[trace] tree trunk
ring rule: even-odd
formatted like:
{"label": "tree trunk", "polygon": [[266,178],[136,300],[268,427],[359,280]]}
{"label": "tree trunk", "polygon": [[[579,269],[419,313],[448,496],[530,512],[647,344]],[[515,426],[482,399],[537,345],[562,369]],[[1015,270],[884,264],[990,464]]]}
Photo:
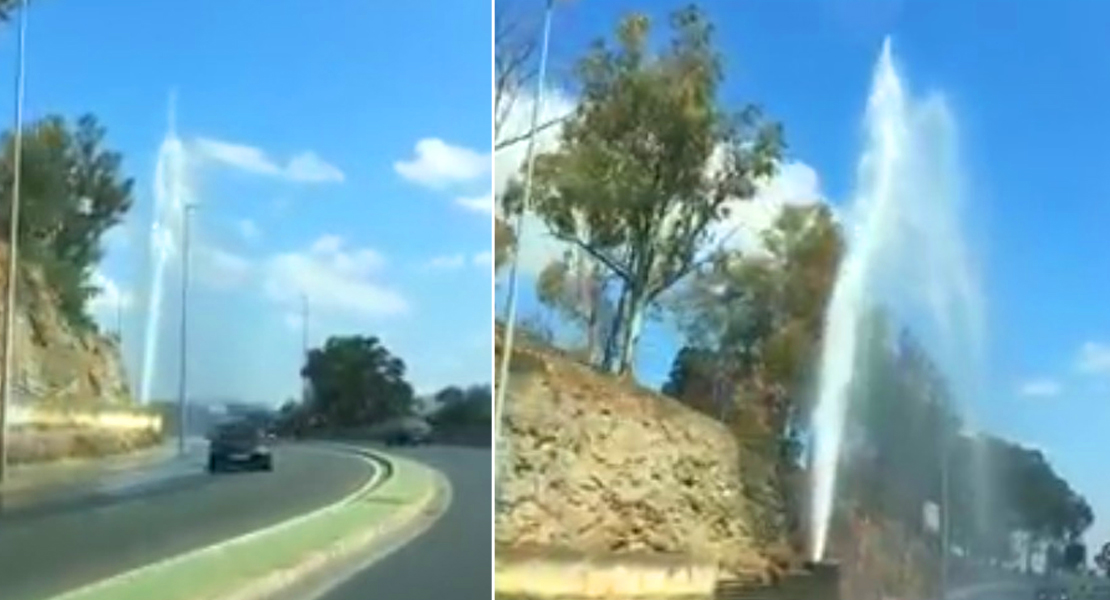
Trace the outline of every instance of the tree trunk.
{"label": "tree trunk", "polygon": [[618,342],[621,338],[621,333],[627,304],[628,290],[627,285],[622,285],[616,310],[612,316],[609,328],[606,333],[601,366],[604,371],[611,373],[616,370],[618,355]]}
{"label": "tree trunk", "polygon": [[603,299],[603,287],[601,283],[601,275],[599,267],[596,262],[591,260],[587,276],[587,321],[586,325],[587,333],[587,352],[588,360],[591,365],[599,365],[602,358],[601,346],[600,309]]}
{"label": "tree trunk", "polygon": [[628,298],[626,326],[622,332],[622,339],[619,351],[619,362],[618,375],[625,375],[633,368],[635,353],[642,327],[643,314],[646,307],[645,295],[640,290],[632,290]]}

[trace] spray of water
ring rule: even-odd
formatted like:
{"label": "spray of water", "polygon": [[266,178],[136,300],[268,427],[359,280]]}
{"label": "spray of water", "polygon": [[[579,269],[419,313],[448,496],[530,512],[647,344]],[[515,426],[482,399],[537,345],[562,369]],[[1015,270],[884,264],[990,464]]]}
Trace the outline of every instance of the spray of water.
{"label": "spray of water", "polygon": [[813,500],[810,526],[812,559],[819,560],[825,557],[850,392],[854,384],[867,383],[866,373],[857,373],[861,326],[866,315],[876,304],[902,312],[898,316],[924,325],[939,357],[938,365],[958,383],[973,380],[982,355],[982,303],[972,265],[960,229],[960,187],[955,128],[944,98],[936,95],[919,100],[909,96],[897,72],[887,38],[878,61],[864,119],[865,145],[858,167],[856,191],[847,210],[847,253],[841,265],[827,312],[819,376],[818,400],[814,415]]}
{"label": "spray of water", "polygon": [[176,233],[180,231],[184,207],[189,198],[189,189],[187,177],[187,156],[184,145],[177,135],[175,125],[175,98],[171,94],[168,114],[169,126],[158,153],[154,176],[153,196],[154,200],[152,224],[149,245],[152,267],[146,310],[147,321],[145,325],[140,390],[140,400],[144,403],[149,403],[158,350],[158,336],[161,323],[165,270],[174,253]]}

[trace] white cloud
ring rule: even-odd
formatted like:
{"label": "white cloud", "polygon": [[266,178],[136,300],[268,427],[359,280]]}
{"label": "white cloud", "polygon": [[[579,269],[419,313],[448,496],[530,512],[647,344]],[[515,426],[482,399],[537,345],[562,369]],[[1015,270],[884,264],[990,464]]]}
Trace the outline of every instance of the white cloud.
{"label": "white cloud", "polygon": [[1082,373],[1094,375],[1110,374],[1110,346],[1098,342],[1088,341],[1081,346],[1075,365],[1076,370]]}
{"label": "white cloud", "polygon": [[[499,196],[505,189],[509,181],[518,176],[527,156],[527,141],[521,141],[496,152],[494,159],[494,195]],[[534,102],[531,96],[523,96],[515,102],[505,122],[501,136],[502,140],[513,139],[525,134],[529,131]],[[550,91],[545,95],[538,121],[541,125],[570,114],[577,104],[574,98],[556,89]],[[552,126],[538,133],[536,137],[536,152],[541,153],[551,151],[558,147],[561,126]]]}
{"label": "white cloud", "polygon": [[425,263],[424,268],[431,270],[457,270],[469,265],[476,267],[488,267],[492,262],[492,252],[488,251],[481,251],[468,256],[463,253],[458,253],[438,256],[431,259]]}
{"label": "white cloud", "polygon": [[281,169],[265,155],[263,151],[256,147],[206,138],[200,138],[195,141],[195,146],[200,156],[236,168],[254,173],[270,175],[281,175]]}
{"label": "white cloud", "polygon": [[1018,389],[1018,394],[1027,397],[1054,397],[1059,395],[1062,390],[1062,386],[1055,380],[1044,378],[1037,378],[1019,384]]}
{"label": "white cloud", "polygon": [[100,270],[92,272],[92,283],[99,291],[89,299],[89,309],[96,315],[109,318],[114,321],[116,313],[121,310],[127,310],[132,307],[134,300],[133,294],[128,290],[122,287]]}
{"label": "white cloud", "polygon": [[261,231],[255,222],[250,219],[241,219],[236,224],[237,231],[243,239],[250,242],[257,241],[261,236]]}
{"label": "white cloud", "polygon": [[283,165],[271,158],[261,148],[210,138],[201,138],[193,141],[193,148],[201,158],[252,173],[270,176],[296,182],[340,182],[344,180],[344,174],[336,167],[328,163],[311,151],[305,151],[296,155]]}
{"label": "white cloud", "polygon": [[483,267],[481,266],[487,267],[492,264],[492,251],[485,251],[474,254],[471,258],[472,265]]}
{"label": "white cloud", "polygon": [[342,182],[345,178],[344,173],[335,166],[327,162],[311,151],[307,151],[294,156],[289,162],[286,168],[286,173],[289,178],[295,181],[310,182]]}
{"label": "white cloud", "polygon": [[487,174],[490,167],[490,155],[462,147],[451,145],[438,138],[426,138],[418,141],[415,147],[415,155],[412,159],[394,162],[394,170],[404,178],[415,183],[435,189],[442,189],[455,184],[472,182]]}
{"label": "white cloud", "polygon": [[194,262],[198,280],[211,287],[219,289],[229,289],[241,287],[249,282],[252,275],[254,266],[249,259],[230,251],[206,244],[198,244],[192,258]]}
{"label": "white cloud", "polygon": [[749,251],[756,251],[762,246],[761,233],[772,226],[784,207],[812,204],[823,200],[819,178],[815,170],[804,162],[793,161],[782,164],[774,178],[758,184],[756,196],[748,200],[733,200],[728,203],[729,213],[728,217],[713,227],[712,237],[716,242],[727,247]]}
{"label": "white cloud", "polygon": [[276,254],[265,262],[263,286],[266,294],[274,301],[287,307],[299,307],[305,294],[314,310],[333,311],[347,315],[363,317],[395,316],[407,313],[409,309],[408,303],[399,292],[374,280],[375,275],[385,264],[384,258],[374,250],[367,248],[348,248],[344,240],[338,236],[326,235],[317,240],[306,250]]}
{"label": "white cloud", "polygon": [[478,213],[488,215],[492,215],[494,206],[492,193],[489,193],[484,195],[471,197],[459,197],[455,199],[455,204],[467,210]]}
{"label": "white cloud", "polygon": [[435,257],[428,261],[426,267],[430,269],[441,270],[451,270],[463,267],[466,263],[466,256],[461,254],[455,254],[439,256]]}
{"label": "white cloud", "polygon": [[[537,275],[551,260],[561,257],[568,248],[566,244],[554,238],[545,224],[535,215],[529,214],[524,217],[523,234],[517,232],[520,243],[519,267],[523,273]],[[494,197],[499,197],[506,189],[510,181],[520,176],[520,171],[526,160],[528,142],[522,141],[497,151],[494,157]],[[529,131],[534,103],[533,97],[525,95],[515,102],[504,124],[501,138],[505,140],[519,137]],[[542,124],[569,114],[574,110],[576,103],[574,98],[558,90],[551,90],[545,96],[538,121]],[[561,127],[554,126],[537,133],[535,151],[541,153],[555,150],[558,146]]]}

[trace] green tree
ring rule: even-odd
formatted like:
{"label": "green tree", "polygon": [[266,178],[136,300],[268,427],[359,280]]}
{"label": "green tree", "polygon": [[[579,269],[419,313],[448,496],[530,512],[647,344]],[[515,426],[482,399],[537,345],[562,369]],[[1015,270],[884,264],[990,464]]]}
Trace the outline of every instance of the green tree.
{"label": "green tree", "polygon": [[[120,222],[132,204],[133,180],[121,174],[121,154],[105,147],[106,131],[92,115],[85,115],[70,123],[60,116],[50,116],[30,125],[24,133],[21,189],[20,248],[29,264],[41,270],[56,297],[62,313],[75,325],[92,327],[92,321],[86,312],[86,301],[98,291],[91,283],[92,271],[103,256],[102,238],[105,232]],[[0,166],[0,225],[7,233],[14,177],[12,170],[13,135],[7,134],[3,142],[4,152]]]}
{"label": "green tree", "polygon": [[1094,560],[1097,566],[1108,576],[1110,576],[1110,542],[1106,542],[1101,548],[1098,554],[1095,556]]}
{"label": "green tree", "polygon": [[[850,483],[841,486],[845,500],[863,507],[868,513],[896,520],[921,533],[921,506],[928,501],[948,506],[950,541],[974,558],[1004,561],[1013,559],[1015,535],[1027,539],[1026,560],[1036,551],[1057,556],[1066,567],[1066,552],[1093,523],[1093,514],[1085,499],[1057,474],[1042,453],[992,435],[960,433],[963,427],[949,386],[923,345],[906,329],[895,338],[893,322],[881,311],[875,310],[860,328],[863,342],[851,395],[850,434],[845,438],[853,440],[844,464]],[[943,479],[947,470],[948,496],[945,501]]]}
{"label": "green tree", "polygon": [[405,379],[406,368],[403,361],[389,352],[375,336],[350,336],[335,336],[328,339],[323,347],[310,350],[301,375],[309,380],[312,390],[312,412],[322,417],[331,426],[350,426],[371,424],[394,417],[411,414],[415,395],[411,386]]}
{"label": "green tree", "polygon": [[536,293],[540,302],[550,308],[564,320],[574,325],[584,333],[586,361],[595,365],[602,363],[601,351],[614,312],[607,294],[611,282],[597,262],[583,255],[575,256],[573,252],[568,252],[560,259],[552,261],[540,272],[536,282]]}
{"label": "green tree", "polygon": [[[830,296],[843,243],[839,229],[825,205],[786,207],[763,236],[759,251],[722,253],[692,277],[672,304],[690,346],[715,357],[711,360],[702,356],[700,373],[715,380],[701,389],[713,390],[712,406],[727,405],[729,401],[759,402],[758,411],[775,436],[793,432],[792,422],[804,418],[812,395],[803,393],[807,376],[816,364],[827,302]],[[736,386],[765,393],[735,397]]]}
{"label": "green tree", "polygon": [[433,398],[436,404],[442,406],[457,403],[466,399],[466,391],[457,386],[448,386],[436,392]]}
{"label": "green tree", "polygon": [[15,14],[22,4],[20,0],[0,0],[0,21],[5,22],[9,22]]}
{"label": "green tree", "polygon": [[725,216],[727,202],[754,196],[756,180],[773,175],[782,149],[780,126],[766,123],[753,105],[733,115],[719,104],[718,91],[723,77],[720,56],[712,44],[713,27],[696,7],[688,7],[671,15],[672,41],[660,55],[649,49],[650,27],[648,18],[637,15],[626,18],[617,29],[615,47],[599,40],[575,69],[581,100],[574,114],[563,125],[560,149],[537,160],[535,209],[556,236],[583,249],[615,276],[622,284],[618,306],[619,340],[614,368],[623,373],[630,368],[646,309],[697,266],[710,241],[710,226]]}
{"label": "green tree", "polygon": [[474,425],[489,425],[491,421],[492,391],[490,385],[474,385],[464,389],[456,386],[449,386],[436,393],[435,398],[437,406],[431,417],[432,422],[437,426],[444,427]]}
{"label": "green tree", "polygon": [[1077,572],[1082,570],[1086,563],[1087,552],[1086,545],[1079,541],[1073,541],[1065,546],[1063,553],[1062,567],[1068,571]]}
{"label": "green tree", "polygon": [[495,217],[494,222],[494,259],[495,271],[499,271],[503,266],[511,260],[515,251],[517,242],[515,234],[512,228],[506,221],[499,217]]}

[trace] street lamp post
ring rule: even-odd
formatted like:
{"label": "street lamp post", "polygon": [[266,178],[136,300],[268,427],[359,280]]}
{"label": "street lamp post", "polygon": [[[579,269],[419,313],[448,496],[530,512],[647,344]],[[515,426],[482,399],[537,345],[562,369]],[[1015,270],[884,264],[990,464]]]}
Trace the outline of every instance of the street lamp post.
{"label": "street lamp post", "polygon": [[17,56],[16,101],[13,150],[13,177],[9,223],[9,241],[7,271],[7,287],[4,307],[3,358],[0,385],[0,483],[6,479],[8,468],[8,418],[11,405],[14,337],[17,273],[17,261],[22,160],[23,109],[25,70],[24,56],[26,25],[26,1],[22,0],[19,6],[19,23]]}
{"label": "street lamp post", "polygon": [[507,309],[504,346],[496,380],[495,413],[494,422],[496,430],[496,441],[495,448],[498,458],[495,482],[499,490],[502,472],[501,463],[507,455],[507,449],[502,446],[505,439],[503,431],[503,419],[509,368],[511,358],[517,306],[517,284],[520,249],[520,242],[524,237],[524,217],[531,200],[535,159],[535,148],[538,123],[543,102],[552,15],[554,7],[554,0],[546,0],[543,24],[543,34],[535,98],[532,109],[526,159],[526,170],[522,203],[516,216],[515,230],[518,247],[511,260],[507,296]]}
{"label": "street lamp post", "polygon": [[186,203],[182,210],[182,257],[181,261],[182,271],[180,321],[179,380],[178,400],[179,406],[179,421],[178,452],[182,457],[186,452],[187,399],[188,331],[188,296],[191,244],[191,215],[196,206],[192,203]]}

